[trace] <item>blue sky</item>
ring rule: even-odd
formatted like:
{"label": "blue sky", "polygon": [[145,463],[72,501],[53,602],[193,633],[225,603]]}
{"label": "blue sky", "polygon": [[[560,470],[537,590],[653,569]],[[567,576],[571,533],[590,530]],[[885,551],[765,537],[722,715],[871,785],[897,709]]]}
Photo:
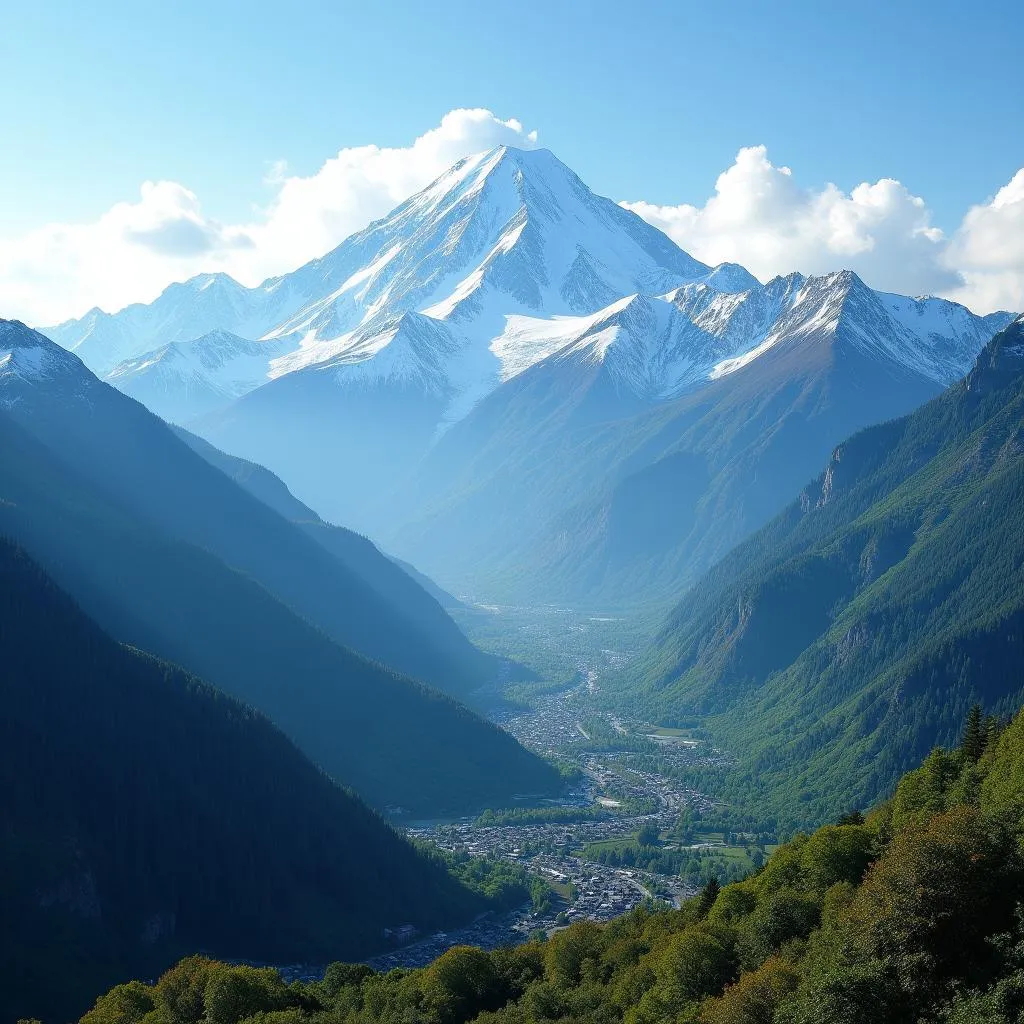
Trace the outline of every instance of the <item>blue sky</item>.
{"label": "blue sky", "polygon": [[514,5],[398,2],[385,4],[291,3],[7,3],[0,10],[0,118],[9,157],[0,162],[0,239],[12,240],[47,223],[78,223],[101,217],[114,203],[136,201],[142,181],[178,182],[200,198],[204,214],[226,225],[242,221],[273,198],[275,186],[264,181],[272,164],[286,160],[289,174],[310,175],[341,148],[369,144],[404,148],[456,107],[483,107],[502,119],[516,118],[602,194],[659,205],[703,204],[741,148],[763,144],[774,166],[788,165],[803,188],[818,189],[832,181],[842,190],[891,177],[928,204],[930,223],[951,236],[970,206],[987,201],[1024,165],[1024,93],[1018,76],[1023,19],[1019,4],[997,0],[972,6],[940,0],[914,3],[566,3],[522,0]]}

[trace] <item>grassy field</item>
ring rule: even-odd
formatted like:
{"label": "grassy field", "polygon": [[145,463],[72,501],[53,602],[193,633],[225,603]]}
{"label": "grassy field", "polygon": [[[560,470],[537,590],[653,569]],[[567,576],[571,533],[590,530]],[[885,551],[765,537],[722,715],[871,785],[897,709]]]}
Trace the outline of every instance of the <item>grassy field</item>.
{"label": "grassy field", "polygon": [[628,848],[634,847],[636,843],[635,837],[630,835],[619,838],[613,838],[601,840],[586,844],[588,849],[597,852],[602,850],[620,852]]}
{"label": "grassy field", "polygon": [[570,902],[573,897],[573,888],[570,882],[563,882],[546,878],[545,880],[550,888],[554,892],[561,898]]}

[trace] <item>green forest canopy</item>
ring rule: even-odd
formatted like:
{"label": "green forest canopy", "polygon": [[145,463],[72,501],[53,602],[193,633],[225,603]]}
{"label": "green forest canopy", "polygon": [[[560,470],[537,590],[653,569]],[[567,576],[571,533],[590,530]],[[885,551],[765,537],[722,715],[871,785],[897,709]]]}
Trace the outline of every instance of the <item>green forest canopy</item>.
{"label": "green forest canopy", "polygon": [[135,982],[119,986],[100,998],[81,1024],[336,1024],[360,1022],[443,1024],[660,1024],[665,1021],[710,1024],[841,1024],[868,1021],[923,1021],[988,1024],[1015,1021],[1024,1006],[1024,858],[1024,717],[1003,730],[973,714],[959,749],[934,751],[920,767],[902,779],[893,797],[864,817],[856,812],[783,846],[749,879],[720,888],[713,883],[677,911],[638,910],[607,925],[579,922],[543,941],[488,953],[471,947],[454,947],[425,968],[376,974],[364,967],[334,964],[320,982],[287,984],[272,970],[232,967],[201,958],[186,959],[151,986]]}

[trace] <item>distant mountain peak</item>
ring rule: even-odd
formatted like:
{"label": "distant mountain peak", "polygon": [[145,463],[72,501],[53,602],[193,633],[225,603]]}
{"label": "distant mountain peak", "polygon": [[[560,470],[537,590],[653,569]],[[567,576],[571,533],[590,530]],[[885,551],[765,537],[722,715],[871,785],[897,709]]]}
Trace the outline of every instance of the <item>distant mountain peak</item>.
{"label": "distant mountain peak", "polygon": [[39,349],[52,354],[60,358],[66,358],[68,362],[79,363],[78,359],[55,344],[39,332],[18,320],[0,319],[0,347],[9,353]]}
{"label": "distant mountain peak", "polygon": [[211,272],[197,275],[189,280],[202,289],[218,284],[222,284],[237,287],[244,287],[236,280],[225,272]]}
{"label": "distant mountain peak", "polygon": [[[241,338],[291,339],[295,368],[330,361],[354,331],[379,330],[381,318],[405,312],[424,314],[451,327],[442,333],[445,349],[453,330],[463,344],[485,348],[503,329],[507,315],[558,316],[590,315],[631,293],[662,294],[687,282],[717,276],[718,287],[737,287],[742,268],[724,266],[715,271],[687,255],[658,230],[610,200],[592,193],[574,172],[548,150],[502,146],[459,161],[415,195],[326,254],[295,271],[248,290],[224,272],[206,273],[171,285],[150,305],[135,304],[112,316],[98,311],[49,330],[50,335],[102,374],[111,374],[127,361],[140,360],[172,343],[194,343],[218,328]],[[487,380],[495,379],[496,369],[483,354],[477,361]],[[462,380],[458,390],[478,392],[481,384]],[[313,346],[325,347],[315,358],[306,358]],[[216,390],[226,382],[211,381]]]}
{"label": "distant mountain peak", "polygon": [[[431,328],[442,346],[438,355],[461,353],[452,386],[462,395],[479,395],[497,379],[497,369],[486,349],[504,330],[508,316],[586,316],[600,311],[624,295],[638,293],[660,294],[685,282],[705,278],[712,270],[689,257],[663,234],[608,199],[594,195],[572,171],[547,150],[500,147],[461,160],[418,193],[319,259],[270,286],[297,295],[318,293],[269,332],[269,337],[301,336],[303,346],[277,364],[271,376],[318,365],[339,364],[355,374],[357,350],[382,359],[387,346],[363,342],[387,334],[386,318],[408,311],[448,325],[444,331]],[[434,392],[445,367],[433,359],[424,383]],[[473,360],[465,352],[475,349],[480,381],[467,379]]]}
{"label": "distant mountain peak", "polygon": [[556,354],[590,367],[599,362],[614,378],[616,394],[661,401],[740,369],[782,344],[785,352],[814,344],[815,360],[828,351],[858,350],[947,384],[965,372],[986,338],[1006,320],[976,317],[955,304],[877,294],[850,270],[810,277],[794,273],[762,283],[733,262],[709,268],[634,213],[593,192],[549,150],[500,146],[459,161],[414,195],[316,260],[250,290],[223,272],[202,274],[168,287],[152,304],[131,306],[112,316],[94,309],[85,319],[55,327],[50,335],[127,392],[179,422],[190,422],[257,388],[273,388],[289,373],[315,372],[319,388],[326,382],[363,389],[396,384],[447,401],[442,422],[451,425],[503,382]]}
{"label": "distant mountain peak", "polygon": [[[866,299],[874,294],[854,271],[847,270],[839,270],[822,275],[799,278],[799,289],[794,303],[799,304],[807,302],[823,305],[838,313],[842,311],[845,305],[851,298],[862,297]],[[790,279],[794,284],[798,281],[791,277]]]}
{"label": "distant mountain peak", "polygon": [[968,391],[979,394],[1000,386],[1011,380],[1024,375],[1024,316],[1020,316],[1004,328],[980,353],[965,381],[965,386]]}
{"label": "distant mountain peak", "polygon": [[235,291],[247,291],[248,289],[234,278],[225,272],[206,272],[193,275],[184,281],[172,282],[163,290],[158,298],[178,292],[196,292],[205,291],[212,288],[218,288]]}
{"label": "distant mountain peak", "polygon": [[195,339],[195,343],[231,343],[244,342],[248,344],[253,343],[248,339],[246,339],[235,333],[222,328],[216,328]]}
{"label": "distant mountain peak", "polygon": [[6,385],[19,382],[32,383],[70,373],[81,376],[91,376],[79,359],[20,321],[0,319],[0,405],[16,399],[7,392]]}
{"label": "distant mountain peak", "polygon": [[777,294],[782,293],[797,292],[803,285],[807,279],[806,275],[796,271],[783,275],[777,275],[768,282],[764,287],[769,291]]}
{"label": "distant mountain peak", "polygon": [[735,293],[740,293],[752,290],[761,286],[760,282],[748,271],[740,265],[733,263],[723,262],[714,267],[704,280],[706,285],[722,292]]}
{"label": "distant mountain peak", "polygon": [[21,345],[30,340],[36,333],[21,321],[14,319],[0,319],[0,339],[11,345]]}
{"label": "distant mountain peak", "polygon": [[504,168],[514,173],[521,173],[525,177],[540,179],[545,176],[559,176],[582,184],[576,174],[547,148],[525,148],[502,145],[462,159],[428,186],[423,192],[430,192],[436,186],[444,183],[449,176],[460,177],[472,175],[481,180]]}

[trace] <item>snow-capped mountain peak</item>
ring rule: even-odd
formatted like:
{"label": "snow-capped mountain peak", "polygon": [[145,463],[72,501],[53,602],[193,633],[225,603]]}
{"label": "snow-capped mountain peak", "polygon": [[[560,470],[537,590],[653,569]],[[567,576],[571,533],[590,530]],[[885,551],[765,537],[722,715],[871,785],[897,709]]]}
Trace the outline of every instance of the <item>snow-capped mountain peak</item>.
{"label": "snow-capped mountain peak", "polygon": [[191,341],[213,330],[222,329],[249,338],[260,337],[275,324],[282,304],[279,298],[260,289],[248,289],[227,274],[200,274],[184,282],[170,284],[152,304],[132,304],[114,315],[95,308],[82,319],[43,329],[47,336],[78,355],[98,374],[105,375],[121,362],[161,348],[170,343]]}
{"label": "snow-capped mountain peak", "polygon": [[312,331],[319,340],[331,341],[388,311],[420,311],[439,320],[484,322],[497,334],[503,316],[514,314],[570,315],[593,312],[629,291],[659,292],[710,272],[637,216],[590,192],[578,177],[547,150],[523,150],[502,147],[463,160],[391,213],[292,275],[300,293],[306,280],[319,282],[321,293],[277,327],[274,334]]}
{"label": "snow-capped mountain peak", "polygon": [[269,380],[272,362],[294,348],[294,338],[254,341],[222,329],[216,329],[190,341],[174,341],[155,350],[118,363],[107,375],[107,380],[170,421],[189,418],[180,414],[182,407],[187,407],[191,416],[221,407]]}
{"label": "snow-capped mountain peak", "polygon": [[811,343],[825,343],[855,349],[881,362],[902,367],[943,387],[964,374],[987,339],[1007,322],[1009,314],[996,314],[980,318],[959,304],[938,298],[911,299],[874,291],[854,272],[845,269],[813,278],[795,274],[773,280],[763,288],[762,299],[768,318],[761,321],[767,329],[761,332],[746,325],[747,349],[721,361],[709,373],[714,380],[743,368],[781,343],[788,346]]}
{"label": "snow-capped mountain peak", "polygon": [[703,265],[633,213],[594,193],[549,151],[500,147],[460,161],[415,195],[319,259],[249,290],[224,273],[203,274],[169,287],[150,305],[135,304],[112,316],[97,309],[49,333],[109,380],[169,418],[184,422],[294,374],[332,380],[340,386],[417,388],[448,403],[443,422],[455,422],[495,388],[545,359],[600,365],[619,391],[655,403],[739,370],[779,346],[823,342],[856,348],[944,383],[964,373],[983,341],[1002,324],[936,299],[908,299],[874,292],[849,271],[808,278],[794,273],[762,284],[738,264]]}
{"label": "snow-capped mountain peak", "polygon": [[718,291],[730,293],[741,293],[750,291],[760,287],[760,282],[748,271],[738,264],[725,262],[718,265],[703,279],[704,283]]}
{"label": "snow-capped mountain peak", "polygon": [[92,376],[80,360],[73,354],[66,351],[41,334],[28,327],[18,320],[0,320],[0,406],[9,406],[18,401],[20,390],[25,387],[77,386]]}
{"label": "snow-capped mountain peak", "polygon": [[449,378],[445,371],[446,361],[460,349],[460,342],[443,322],[420,313],[406,311],[384,316],[331,342],[310,345],[272,360],[269,377],[278,378],[303,369],[312,372],[335,371],[340,385],[362,387],[371,384],[413,384],[430,393],[445,394],[451,390]]}

